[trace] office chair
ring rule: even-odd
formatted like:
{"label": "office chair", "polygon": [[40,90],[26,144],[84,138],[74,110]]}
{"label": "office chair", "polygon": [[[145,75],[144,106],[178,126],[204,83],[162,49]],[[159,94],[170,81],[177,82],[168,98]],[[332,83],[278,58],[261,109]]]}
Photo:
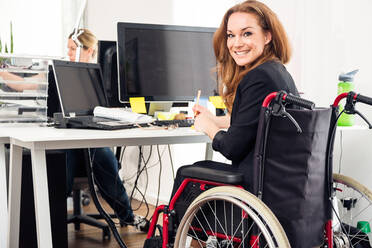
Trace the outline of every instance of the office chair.
{"label": "office chair", "polygon": [[104,218],[99,214],[84,214],[81,205],[82,201],[89,201],[89,195],[83,196],[83,190],[88,187],[88,181],[87,177],[75,177],[74,181],[72,193],[73,201],[73,214],[71,215],[69,214],[67,218],[67,224],[74,223],[75,230],[80,230],[80,224],[85,224],[93,226],[100,228],[103,232],[102,239],[110,239],[111,233],[110,235],[110,230],[107,224],[98,220]]}

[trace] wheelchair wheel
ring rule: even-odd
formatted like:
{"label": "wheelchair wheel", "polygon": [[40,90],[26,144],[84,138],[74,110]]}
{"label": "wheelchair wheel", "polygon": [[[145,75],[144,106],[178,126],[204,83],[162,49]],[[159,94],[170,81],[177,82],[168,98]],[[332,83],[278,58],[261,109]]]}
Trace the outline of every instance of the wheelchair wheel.
{"label": "wheelchair wheel", "polygon": [[[338,174],[333,174],[333,179],[336,199],[338,205],[333,207],[339,217],[339,222],[337,217],[333,218],[334,239],[336,243],[339,239],[340,243],[346,244],[346,246],[339,246],[342,247],[353,247],[370,248],[372,244],[372,240],[369,240],[368,236],[357,228],[359,221],[366,221],[371,222],[372,218],[372,193],[369,189],[350,177]],[[341,220],[342,225],[339,224]]]}
{"label": "wheelchair wheel", "polygon": [[282,227],[272,212],[262,201],[252,194],[240,188],[229,186],[220,186],[206,191],[197,197],[190,205],[182,219],[177,231],[174,248],[180,248],[191,247],[189,244],[192,240],[192,247],[272,247],[290,247],[288,240]]}

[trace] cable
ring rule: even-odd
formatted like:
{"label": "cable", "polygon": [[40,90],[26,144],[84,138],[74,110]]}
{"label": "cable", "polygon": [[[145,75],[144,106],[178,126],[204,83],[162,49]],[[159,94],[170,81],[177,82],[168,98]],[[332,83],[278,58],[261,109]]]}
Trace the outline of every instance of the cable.
{"label": "cable", "polygon": [[122,152],[121,150],[120,158],[118,162],[121,164],[123,163],[124,151],[125,153],[126,146],[122,146]]}
{"label": "cable", "polygon": [[[104,198],[110,199],[113,203],[114,205],[112,206],[115,212],[116,217],[120,220],[118,214],[115,210],[115,209],[126,208],[128,207],[120,201],[115,197],[111,197],[112,193],[108,193],[100,183],[96,176],[95,172],[92,169],[92,173],[94,180],[95,184],[97,185],[101,194]],[[95,150],[94,148],[92,153],[90,149],[89,151],[94,155],[91,155],[92,167],[93,169],[97,170],[104,167],[97,162],[99,161],[95,161],[96,148]],[[106,172],[106,171],[101,169],[99,173],[105,173],[110,176],[115,180],[114,190],[117,192],[117,179],[121,180],[120,179],[118,175],[115,176],[115,177],[111,174]],[[93,166],[93,162],[94,160],[97,165],[101,165],[99,166]],[[120,221],[118,222],[113,221],[116,225],[120,225]],[[118,206],[121,208],[116,208],[116,206]],[[114,195],[117,196],[116,192]],[[123,184],[124,190],[125,188]]]}
{"label": "cable", "polygon": [[102,207],[99,201],[95,190],[94,189],[94,181],[92,168],[93,166],[93,161],[91,158],[90,149],[84,149],[84,151],[85,155],[89,162],[90,163],[84,163],[86,164],[86,168],[89,187],[91,195],[93,199],[93,201],[99,213],[103,216],[112,232],[116,240],[120,247],[124,248],[128,248],[127,247],[124,242],[121,238],[116,228],[115,224],[111,219],[110,217],[105,211]]}
{"label": "cable", "polygon": [[[144,201],[148,210],[147,215],[146,213],[146,217],[147,217],[149,210],[148,204],[145,198],[147,192],[148,186],[148,175],[147,164],[151,156],[152,150],[152,145],[150,148],[150,153],[148,159],[145,161],[143,154],[143,152],[141,157],[144,163],[144,164],[143,168],[145,172],[146,176],[146,184],[145,189],[143,195],[143,197],[138,207],[139,209],[142,205]],[[139,190],[138,188],[137,186],[137,190]],[[142,173],[143,170],[140,172]]]}
{"label": "cable", "polygon": [[[159,164],[162,163],[161,158],[164,154],[166,147],[164,147],[163,152],[162,150],[160,155],[159,152],[160,154],[159,146],[157,146],[159,160],[149,166],[148,164],[152,156],[152,146],[150,146],[150,149],[149,154],[146,160],[145,159],[144,154],[141,149],[138,160],[140,164],[140,157],[142,157],[142,160],[144,164],[142,167],[139,165],[140,170],[135,173],[127,178],[123,178],[123,180],[127,182],[132,179],[136,177],[132,191],[130,195],[130,202],[132,202],[133,196],[135,191],[137,191],[141,195],[142,199],[140,203],[141,204],[145,203],[146,205],[147,212],[146,213],[146,219],[148,215],[150,210],[149,209],[148,203],[146,200],[145,196],[147,191],[148,185],[148,169],[154,167]],[[139,178],[143,172],[144,170],[146,173],[146,183],[145,192],[143,192],[137,187]],[[158,185],[158,190],[157,205],[158,203],[159,196],[160,190],[160,182]],[[160,168],[162,171],[162,164],[160,164],[161,168]],[[122,153],[122,157],[124,157],[124,153]],[[160,180],[161,176],[160,178],[159,176],[159,182]],[[161,170],[160,173],[161,175]],[[152,216],[150,219],[151,220]]]}
{"label": "cable", "polygon": [[[147,161],[145,161],[142,150],[142,147],[139,147],[139,158],[138,165],[137,176],[130,196],[130,201],[132,204],[133,196],[136,189],[140,194],[142,197],[142,199],[139,205],[134,211],[139,209],[142,206],[143,202],[145,203],[147,211],[146,212],[145,218],[147,218],[149,214],[149,207],[145,197],[147,191],[148,183],[148,179],[147,164],[151,156],[152,150],[152,146],[150,146],[150,153],[148,158]],[[145,169],[146,173],[146,186],[144,194],[137,186],[138,182],[140,176]],[[141,163],[142,159],[144,161],[144,165],[141,169]]]}
{"label": "cable", "polygon": [[157,150],[159,161],[159,169],[158,184],[158,189],[157,198],[155,206],[155,210],[158,206],[160,191],[161,176],[162,170],[162,164],[161,157],[159,149],[159,145],[157,145]]}
{"label": "cable", "polygon": [[[141,168],[141,162],[142,150],[142,146],[138,146],[139,151],[138,160],[136,177],[133,188],[130,195],[130,202],[132,203],[133,196],[136,189],[138,189],[137,185],[139,178],[140,175],[142,171]],[[142,196],[142,192],[138,190],[140,193]]]}
{"label": "cable", "polygon": [[[130,180],[137,176],[137,172],[127,178],[124,178],[125,181]],[[148,169],[152,168],[158,165],[159,161],[158,161],[153,164],[149,166],[147,166],[147,170]],[[165,147],[161,154],[161,156],[163,156],[166,148]]]}
{"label": "cable", "polygon": [[167,147],[168,145],[168,150],[170,159],[172,172],[173,180],[174,182],[175,178],[174,166],[171,152],[170,146],[168,143]]}

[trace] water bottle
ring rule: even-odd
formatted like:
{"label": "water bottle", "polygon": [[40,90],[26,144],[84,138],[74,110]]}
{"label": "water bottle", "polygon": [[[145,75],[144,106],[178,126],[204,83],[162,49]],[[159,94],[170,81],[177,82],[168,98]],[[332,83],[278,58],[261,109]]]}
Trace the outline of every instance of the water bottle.
{"label": "water bottle", "polygon": [[[341,74],[339,76],[338,91],[338,95],[342,93],[345,93],[353,90],[354,86],[353,82],[355,74],[359,71],[355,70],[350,72]],[[343,113],[338,120],[338,126],[352,126],[354,123],[354,116],[349,114]],[[340,113],[343,109],[343,107],[341,104],[339,108]]]}

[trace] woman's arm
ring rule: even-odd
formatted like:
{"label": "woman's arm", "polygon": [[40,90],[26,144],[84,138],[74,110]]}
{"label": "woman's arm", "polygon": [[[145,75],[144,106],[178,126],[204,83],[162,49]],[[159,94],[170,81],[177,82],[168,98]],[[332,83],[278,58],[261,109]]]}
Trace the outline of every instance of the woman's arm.
{"label": "woman's arm", "polygon": [[[16,91],[21,92],[24,90],[33,90],[37,89],[37,84],[29,83],[10,83],[11,80],[12,81],[16,81],[20,82],[24,81],[24,78],[12,73],[3,71],[1,72],[0,73],[0,77],[2,77],[4,79],[7,86],[12,89]],[[38,78],[40,74],[36,75],[32,77]],[[5,81],[10,81],[8,82]]]}
{"label": "woman's arm", "polygon": [[231,117],[229,113],[228,113],[224,116],[216,116],[216,122],[219,127],[219,128],[224,129],[226,129],[230,127],[230,121]]}

